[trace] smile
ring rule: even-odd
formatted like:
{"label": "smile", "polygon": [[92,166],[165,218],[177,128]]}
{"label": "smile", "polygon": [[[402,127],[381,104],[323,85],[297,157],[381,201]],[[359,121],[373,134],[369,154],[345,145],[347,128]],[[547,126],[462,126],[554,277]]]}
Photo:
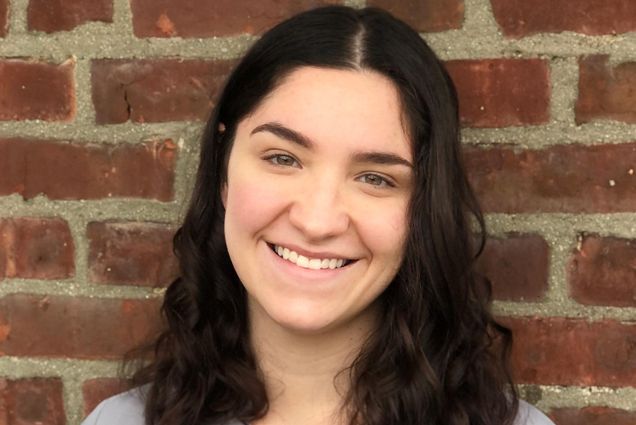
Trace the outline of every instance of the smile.
{"label": "smile", "polygon": [[338,258],[311,258],[301,255],[294,251],[279,245],[268,244],[270,248],[279,256],[285,260],[290,262],[300,267],[314,270],[325,269],[337,269],[345,266],[353,262],[353,260]]}

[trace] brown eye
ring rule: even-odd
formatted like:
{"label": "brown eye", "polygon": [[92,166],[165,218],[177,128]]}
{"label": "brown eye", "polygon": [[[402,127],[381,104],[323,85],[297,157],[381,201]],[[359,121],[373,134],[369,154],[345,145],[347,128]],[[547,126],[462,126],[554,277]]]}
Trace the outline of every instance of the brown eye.
{"label": "brown eye", "polygon": [[264,159],[275,165],[282,166],[287,166],[292,167],[298,165],[296,159],[289,155],[283,154],[275,154],[267,157]]}
{"label": "brown eye", "polygon": [[361,181],[368,184],[379,187],[393,187],[394,185],[387,179],[379,175],[375,174],[365,174],[360,177]]}

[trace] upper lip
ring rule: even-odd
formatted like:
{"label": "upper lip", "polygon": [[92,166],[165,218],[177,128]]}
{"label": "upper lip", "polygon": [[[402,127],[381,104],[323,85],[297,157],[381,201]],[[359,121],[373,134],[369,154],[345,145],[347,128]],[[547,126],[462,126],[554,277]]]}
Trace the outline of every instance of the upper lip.
{"label": "upper lip", "polygon": [[313,251],[307,250],[292,244],[285,243],[269,242],[270,245],[274,245],[289,249],[299,254],[309,258],[334,259],[352,260],[355,258],[343,256],[329,251]]}

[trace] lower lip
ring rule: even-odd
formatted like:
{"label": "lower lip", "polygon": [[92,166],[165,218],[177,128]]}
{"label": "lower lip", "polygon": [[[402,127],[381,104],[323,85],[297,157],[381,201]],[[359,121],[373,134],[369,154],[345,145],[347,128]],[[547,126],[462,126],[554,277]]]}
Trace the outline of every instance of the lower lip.
{"label": "lower lip", "polygon": [[271,255],[276,265],[280,267],[284,272],[299,278],[309,280],[321,280],[335,278],[347,272],[355,263],[340,268],[332,269],[328,268],[324,269],[314,269],[304,268],[284,259],[272,250],[268,244],[264,244],[266,249]]}

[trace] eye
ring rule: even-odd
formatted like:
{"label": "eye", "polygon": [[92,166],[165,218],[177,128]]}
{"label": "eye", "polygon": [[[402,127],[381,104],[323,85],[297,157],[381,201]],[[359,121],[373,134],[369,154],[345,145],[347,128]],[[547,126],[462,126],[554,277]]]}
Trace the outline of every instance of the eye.
{"label": "eye", "polygon": [[265,160],[273,164],[273,165],[290,167],[299,166],[298,161],[293,157],[289,155],[285,154],[274,154],[266,157],[263,159]]}
{"label": "eye", "polygon": [[389,180],[377,174],[365,174],[360,177],[360,179],[362,182],[378,187],[394,187],[395,185]]}

